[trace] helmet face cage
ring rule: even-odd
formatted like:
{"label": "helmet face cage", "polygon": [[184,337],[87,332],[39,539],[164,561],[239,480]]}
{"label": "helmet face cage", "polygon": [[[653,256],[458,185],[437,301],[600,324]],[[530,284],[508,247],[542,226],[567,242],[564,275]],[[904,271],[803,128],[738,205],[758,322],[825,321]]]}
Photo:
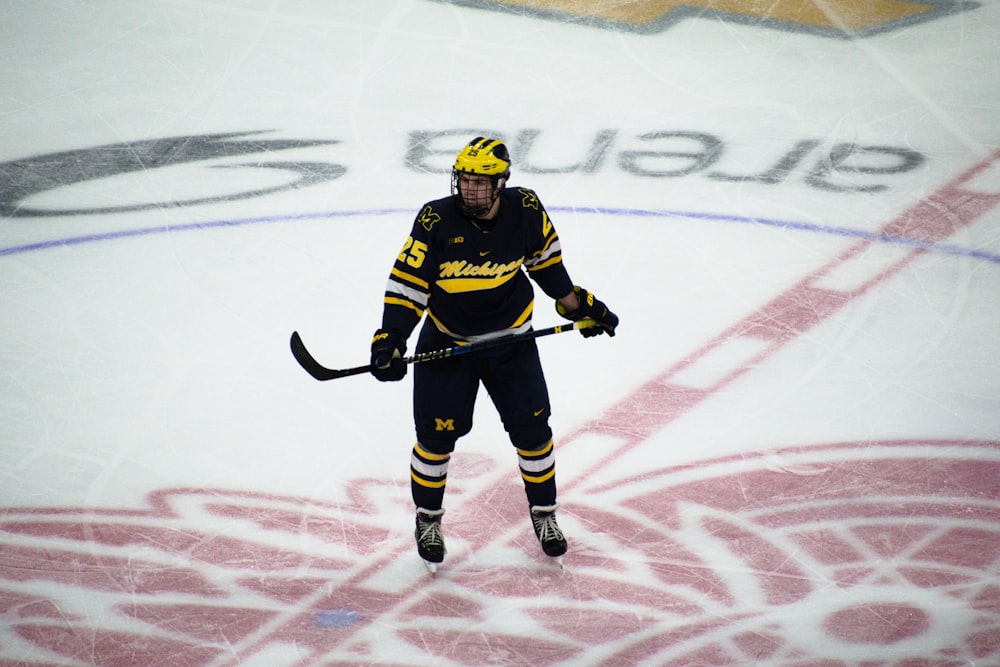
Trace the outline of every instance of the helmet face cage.
{"label": "helmet face cage", "polygon": [[[472,216],[482,216],[488,212],[503,188],[503,183],[510,175],[510,157],[506,147],[501,141],[482,137],[477,137],[467,144],[457,156],[452,170],[451,189],[452,195],[457,197],[463,212]],[[488,205],[471,207],[466,204],[461,194],[459,182],[461,173],[489,176],[493,190]]]}

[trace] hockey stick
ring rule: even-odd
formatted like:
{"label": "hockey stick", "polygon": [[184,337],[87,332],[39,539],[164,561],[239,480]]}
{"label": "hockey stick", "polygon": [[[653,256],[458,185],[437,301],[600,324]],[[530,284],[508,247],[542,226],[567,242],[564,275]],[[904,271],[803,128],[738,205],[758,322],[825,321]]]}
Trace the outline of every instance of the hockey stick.
{"label": "hockey stick", "polygon": [[[451,357],[486,349],[533,339],[563,332],[591,327],[596,323],[588,319],[539,330],[534,330],[518,334],[514,334],[439,350],[421,353],[401,359],[406,364],[419,363]],[[291,336],[290,343],[292,354],[301,366],[316,380],[325,381],[371,372],[373,368],[372,364],[344,369],[332,369],[324,366],[315,360],[306,348],[298,332],[294,331]]]}

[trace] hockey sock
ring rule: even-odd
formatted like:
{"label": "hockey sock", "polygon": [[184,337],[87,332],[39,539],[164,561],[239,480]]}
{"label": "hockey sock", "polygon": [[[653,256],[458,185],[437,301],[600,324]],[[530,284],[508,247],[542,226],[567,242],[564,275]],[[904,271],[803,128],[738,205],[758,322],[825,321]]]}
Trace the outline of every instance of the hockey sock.
{"label": "hockey sock", "polygon": [[528,501],[531,506],[543,506],[556,504],[555,462],[553,441],[551,439],[538,450],[529,450],[517,448],[520,472],[523,480]]}
{"label": "hockey sock", "polygon": [[447,470],[450,459],[450,454],[436,454],[425,450],[418,441],[414,446],[411,457],[411,492],[414,504],[418,507],[430,510],[437,510],[442,508],[447,476]]}

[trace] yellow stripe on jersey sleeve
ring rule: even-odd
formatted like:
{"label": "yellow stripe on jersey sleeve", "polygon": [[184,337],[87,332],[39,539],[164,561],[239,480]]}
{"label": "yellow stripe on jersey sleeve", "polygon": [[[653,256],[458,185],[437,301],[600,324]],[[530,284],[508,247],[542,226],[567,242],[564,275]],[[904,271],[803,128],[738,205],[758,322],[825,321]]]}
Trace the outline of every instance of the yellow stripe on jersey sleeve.
{"label": "yellow stripe on jersey sleeve", "polygon": [[420,316],[424,314],[424,309],[410,300],[402,298],[389,296],[387,295],[384,299],[384,303],[388,305],[397,305],[409,308],[415,311]]}
{"label": "yellow stripe on jersey sleeve", "polygon": [[533,254],[536,256],[544,256],[548,252],[550,247],[553,243],[557,242],[559,237],[556,235],[550,235],[546,240],[544,247],[539,251]]}
{"label": "yellow stripe on jersey sleeve", "polygon": [[428,282],[408,273],[401,271],[394,267],[390,272],[392,276],[401,280],[417,286],[426,291],[428,290],[429,286]]}
{"label": "yellow stripe on jersey sleeve", "polygon": [[544,262],[537,264],[531,266],[526,269],[531,272],[546,268],[562,262],[562,258],[561,254],[555,256]]}

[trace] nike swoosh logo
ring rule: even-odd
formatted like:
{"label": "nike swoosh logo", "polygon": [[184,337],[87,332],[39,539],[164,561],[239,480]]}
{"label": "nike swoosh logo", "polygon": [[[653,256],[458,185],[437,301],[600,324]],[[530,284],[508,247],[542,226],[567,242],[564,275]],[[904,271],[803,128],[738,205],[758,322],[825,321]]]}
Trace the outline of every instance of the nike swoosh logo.
{"label": "nike swoosh logo", "polygon": [[485,256],[491,253],[491,251],[489,251],[481,252],[483,251],[479,252],[479,256]]}
{"label": "nike swoosh logo", "polygon": [[539,416],[544,412],[544,408],[534,412],[533,414],[535,417]]}

